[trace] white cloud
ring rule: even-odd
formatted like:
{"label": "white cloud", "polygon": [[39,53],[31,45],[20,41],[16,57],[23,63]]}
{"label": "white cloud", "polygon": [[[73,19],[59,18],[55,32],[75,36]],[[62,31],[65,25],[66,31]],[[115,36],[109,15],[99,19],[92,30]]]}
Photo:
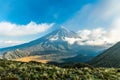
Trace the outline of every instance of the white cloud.
{"label": "white cloud", "polygon": [[119,41],[120,41],[120,33],[119,35],[120,31],[120,18],[118,19],[117,19],[112,23],[110,28],[107,30],[103,28],[98,28],[90,30],[80,30],[78,33],[81,37],[82,40],[86,42],[79,42],[80,44],[87,45],[103,45],[110,44],[114,44]]}
{"label": "white cloud", "polygon": [[[21,41],[11,40],[0,40],[0,47],[4,47],[13,46],[17,44],[21,44],[26,42],[25,41]],[[3,44],[4,44],[4,45],[3,46]]]}
{"label": "white cloud", "polygon": [[98,29],[88,30],[82,30],[77,33],[80,35],[80,36],[82,40],[78,43],[84,45],[104,45],[107,43],[105,42],[109,43],[111,43],[107,41],[107,36],[105,35],[107,34],[105,30],[101,28],[96,28]]}
{"label": "white cloud", "polygon": [[22,36],[35,34],[43,32],[47,30],[54,25],[54,23],[50,24],[44,23],[40,24],[34,23],[36,22],[31,22],[26,25],[19,25],[8,22],[0,22],[0,36]]}
{"label": "white cloud", "polygon": [[120,33],[119,35],[120,31],[120,18],[116,19],[115,19],[111,25],[111,27],[109,33],[108,31],[109,35],[111,41],[116,41],[114,42],[120,41]]}

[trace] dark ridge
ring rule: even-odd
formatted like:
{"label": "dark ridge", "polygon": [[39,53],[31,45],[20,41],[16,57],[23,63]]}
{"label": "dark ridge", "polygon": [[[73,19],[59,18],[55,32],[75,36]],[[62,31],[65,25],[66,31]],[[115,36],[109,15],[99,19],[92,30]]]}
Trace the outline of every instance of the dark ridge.
{"label": "dark ridge", "polygon": [[88,62],[87,63],[96,67],[109,67],[107,68],[112,67],[120,68],[120,42],[117,43],[113,46],[108,49],[101,54],[95,57],[95,58]]}

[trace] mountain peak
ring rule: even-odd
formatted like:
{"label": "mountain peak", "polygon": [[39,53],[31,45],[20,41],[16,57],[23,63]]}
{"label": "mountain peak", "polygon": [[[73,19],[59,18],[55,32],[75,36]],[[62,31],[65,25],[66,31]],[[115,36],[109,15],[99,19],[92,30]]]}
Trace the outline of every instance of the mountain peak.
{"label": "mountain peak", "polygon": [[[47,40],[54,41],[58,41],[62,42],[67,41],[69,43],[71,43],[71,38],[73,40],[72,42],[73,44],[76,40],[77,38],[77,40],[80,39],[80,35],[79,37],[78,34],[74,32],[69,30],[70,29],[66,29],[66,28],[62,26],[63,27],[60,27],[49,34],[45,37]],[[68,41],[68,39],[69,39],[69,40]]]}
{"label": "mountain peak", "polygon": [[60,29],[62,29],[69,30],[63,26],[61,26]]}
{"label": "mountain peak", "polygon": [[63,26],[59,27],[62,29],[67,29]]}
{"label": "mountain peak", "polygon": [[62,26],[57,29],[55,30],[58,31],[64,31],[62,32],[66,31],[64,32],[69,32],[71,31],[63,26]]}

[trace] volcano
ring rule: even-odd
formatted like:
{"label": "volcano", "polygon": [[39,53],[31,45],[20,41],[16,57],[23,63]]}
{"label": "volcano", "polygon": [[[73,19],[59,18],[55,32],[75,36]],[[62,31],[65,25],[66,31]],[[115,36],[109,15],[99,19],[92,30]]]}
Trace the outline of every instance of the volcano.
{"label": "volcano", "polygon": [[[15,46],[4,48],[0,49],[0,53],[3,59],[15,59],[31,56],[44,56],[41,58],[46,59],[48,59],[52,61],[61,62],[62,60],[62,62],[67,61],[69,61],[67,62],[72,61],[71,59],[73,59],[73,63],[74,61],[74,60],[78,62],[84,62],[90,60],[98,54],[104,49],[103,47],[95,46],[81,45],[77,43],[80,41],[81,41],[81,37],[76,33],[73,31],[71,31],[65,28],[61,27],[42,37],[33,41],[23,44]],[[77,56],[77,60],[73,58],[76,58]]]}

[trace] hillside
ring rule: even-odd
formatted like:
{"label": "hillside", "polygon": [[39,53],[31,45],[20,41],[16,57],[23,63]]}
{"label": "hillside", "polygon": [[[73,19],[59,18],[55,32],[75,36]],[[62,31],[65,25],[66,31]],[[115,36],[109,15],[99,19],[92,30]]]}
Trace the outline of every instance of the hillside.
{"label": "hillside", "polygon": [[12,61],[0,60],[0,80],[119,80],[120,78],[120,69],[118,68],[114,69],[116,68],[95,68],[87,66],[81,67],[77,67],[82,65],[76,65],[76,68],[74,65],[74,68],[72,67],[63,68],[52,65],[38,63],[36,62],[28,62],[30,63],[18,62]]}
{"label": "hillside", "polygon": [[117,43],[113,46],[101,54],[96,57],[91,61],[89,62],[90,64],[95,66],[98,67],[120,67],[120,42]]}

